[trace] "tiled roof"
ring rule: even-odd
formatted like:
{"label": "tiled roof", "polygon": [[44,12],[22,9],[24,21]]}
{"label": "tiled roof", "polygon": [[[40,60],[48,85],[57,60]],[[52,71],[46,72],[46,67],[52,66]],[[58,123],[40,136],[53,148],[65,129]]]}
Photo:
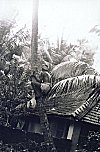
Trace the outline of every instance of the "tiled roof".
{"label": "tiled roof", "polygon": [[47,101],[47,108],[50,113],[60,115],[69,116],[73,116],[78,119],[80,119],[83,121],[89,122],[95,124],[100,124],[99,120],[100,118],[100,104],[99,97],[100,99],[99,92],[100,94],[99,88],[100,80],[100,76],[90,75],[83,75],[81,76],[75,77],[66,79],[61,81],[54,85],[49,94]]}
{"label": "tiled roof", "polygon": [[92,123],[98,125],[100,125],[100,102],[98,102],[88,113],[84,116],[82,120],[86,122]]}

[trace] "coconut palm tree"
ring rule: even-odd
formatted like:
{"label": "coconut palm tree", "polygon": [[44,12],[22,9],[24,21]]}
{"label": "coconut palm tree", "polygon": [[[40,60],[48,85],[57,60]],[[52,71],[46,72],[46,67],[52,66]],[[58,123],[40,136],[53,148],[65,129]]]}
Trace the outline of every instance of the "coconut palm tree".
{"label": "coconut palm tree", "polygon": [[[54,145],[52,136],[50,132],[48,120],[46,110],[44,103],[43,99],[44,100],[45,100],[42,96],[42,94],[37,100],[37,105],[39,113],[40,119],[40,123],[43,133],[44,137],[44,141],[47,148],[47,152],[56,152],[56,150],[55,145]],[[32,71],[33,69],[36,70],[35,67],[36,69],[36,65],[38,65],[37,58],[38,60],[38,12],[39,0],[33,0],[33,15],[32,28],[32,32],[31,47],[31,55]],[[48,57],[48,53],[46,51],[46,53]]]}

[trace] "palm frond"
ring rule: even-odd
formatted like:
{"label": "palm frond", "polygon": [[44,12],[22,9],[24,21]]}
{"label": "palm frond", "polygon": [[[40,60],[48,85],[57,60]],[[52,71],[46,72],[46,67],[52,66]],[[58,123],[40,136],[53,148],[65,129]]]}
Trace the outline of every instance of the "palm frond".
{"label": "palm frond", "polygon": [[82,76],[78,76],[70,78],[65,79],[55,84],[51,90],[49,94],[49,98],[51,98],[63,95],[68,93],[72,93],[74,90],[74,92],[76,91],[78,92],[83,90],[84,88],[85,90],[85,91],[90,88],[91,88],[91,91],[94,87],[95,86],[100,85],[100,76],[90,75],[80,75]]}
{"label": "palm frond", "polygon": [[100,25],[96,25],[88,32],[95,32],[99,37],[100,35]]}
{"label": "palm frond", "polygon": [[[85,121],[93,123],[99,124],[98,121],[97,116],[98,118],[99,113],[97,110],[98,106],[100,105],[99,100],[100,102],[100,76],[90,75],[81,75],[83,76],[79,76],[66,79],[59,82],[55,84],[49,93],[47,100],[47,104],[48,103],[52,113],[59,115],[72,116],[78,119],[82,119],[82,121]],[[95,117],[94,115],[95,112]],[[53,112],[52,110],[53,108]]]}
{"label": "palm frond", "polygon": [[[75,62],[71,61],[73,62],[70,61],[66,61],[68,62],[63,62],[54,67],[52,71],[52,74],[54,78],[60,80],[58,79],[62,80],[63,79],[72,77],[81,75],[85,74],[89,75],[88,74],[92,75],[90,74],[95,74],[96,73],[94,69],[87,64],[83,62],[79,62],[73,61]],[[90,69],[92,70],[89,70]]]}

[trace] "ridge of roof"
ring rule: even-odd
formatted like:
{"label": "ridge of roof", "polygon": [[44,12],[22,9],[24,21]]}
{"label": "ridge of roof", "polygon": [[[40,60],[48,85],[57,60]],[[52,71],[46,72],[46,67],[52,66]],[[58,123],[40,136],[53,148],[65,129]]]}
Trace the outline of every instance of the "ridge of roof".
{"label": "ridge of roof", "polygon": [[85,116],[97,103],[97,101],[98,103],[100,99],[99,94],[97,91],[95,94],[94,94],[84,103],[72,113],[73,116],[79,119],[82,119],[84,116],[85,118]]}

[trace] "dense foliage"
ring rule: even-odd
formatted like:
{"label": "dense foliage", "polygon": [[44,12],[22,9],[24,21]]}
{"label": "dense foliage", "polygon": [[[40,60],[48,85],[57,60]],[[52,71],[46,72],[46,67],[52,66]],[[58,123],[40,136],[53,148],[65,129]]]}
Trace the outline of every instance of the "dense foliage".
{"label": "dense foliage", "polygon": [[45,146],[44,143],[39,144],[41,143],[36,143],[36,142],[31,140],[27,140],[27,141],[15,144],[11,144],[3,143],[4,142],[0,141],[0,151],[3,152],[46,152],[47,151]]}
{"label": "dense foliage", "polygon": [[40,62],[42,59],[42,61],[50,66],[50,69],[55,81],[58,81],[67,78],[80,75],[87,74],[97,74],[95,70],[92,66],[94,62],[94,59],[95,49],[94,49],[89,46],[89,42],[85,39],[79,40],[78,39],[77,44],[68,44],[67,41],[62,38],[60,42],[58,39],[56,44],[50,44],[49,39],[42,39],[40,36],[39,38],[39,54]]}
{"label": "dense foliage", "polygon": [[[25,27],[21,29],[16,32],[15,33],[13,29],[15,26],[15,22],[4,21],[0,21],[0,124],[4,125],[5,126],[9,126],[13,125],[11,120],[16,115],[15,111],[15,109],[19,104],[23,104],[24,106],[22,110],[23,111],[17,110],[17,116],[18,115],[22,112],[26,112],[27,107],[27,103],[32,97],[33,92],[31,87],[28,82],[30,81],[31,70],[27,68],[27,61],[30,61],[29,57],[28,60],[23,60],[22,55],[24,51],[25,46],[30,46],[30,36],[28,32]],[[81,65],[85,65],[83,69],[82,74],[85,74],[86,70],[90,68],[90,71],[94,72],[94,69],[91,69],[93,62],[94,51],[90,51],[92,50],[87,46],[88,42],[85,40],[80,40],[78,44],[77,45],[73,45],[73,44],[68,45],[67,42],[62,39],[61,42],[57,41],[57,46],[51,46],[49,40],[44,40],[39,37],[39,47],[38,58],[40,59],[40,63],[39,66],[41,66],[41,63],[45,63],[49,65],[50,69],[50,71],[53,74],[58,72],[62,73],[61,79],[67,78],[65,76],[65,72],[70,70],[73,66],[77,67],[77,69],[73,68],[73,74],[79,75],[79,71],[82,69]],[[22,143],[14,145],[10,145],[6,144],[1,141],[0,144],[0,150],[3,151],[32,151],[37,152],[41,150],[39,149],[40,146],[43,152],[43,145],[42,147],[33,141],[29,141],[26,143]],[[91,140],[99,141],[100,137],[100,134],[98,134],[96,140],[92,134],[89,134],[87,141],[88,141],[86,150],[88,150],[88,144],[90,147]],[[74,63],[74,62],[79,64],[75,64],[71,65],[70,63]],[[59,64],[63,70],[59,71],[61,70],[58,65]],[[55,75],[54,81],[58,78]],[[72,73],[67,76],[71,77]],[[54,70],[56,66],[58,66],[55,71]],[[64,65],[65,61],[67,66]],[[28,54],[29,52],[25,53]]]}
{"label": "dense foliage", "polygon": [[84,140],[82,137],[82,141],[79,143],[78,148],[76,151],[77,152],[99,152],[100,150],[100,132],[98,131],[89,131],[87,136],[85,136]]}
{"label": "dense foliage", "polygon": [[15,33],[14,33],[13,29],[15,24],[13,23],[15,22],[1,21],[0,22],[0,64],[0,106],[0,112],[1,116],[0,117],[0,123],[4,125],[9,125],[9,120],[12,116],[13,115],[12,111],[15,107],[21,103],[25,103],[32,98],[32,91],[31,87],[26,84],[29,82],[30,70],[25,70],[24,67],[25,63],[26,65],[26,61],[21,58],[22,54],[22,48],[26,45],[28,40],[29,40],[29,34],[25,27],[19,30]]}

